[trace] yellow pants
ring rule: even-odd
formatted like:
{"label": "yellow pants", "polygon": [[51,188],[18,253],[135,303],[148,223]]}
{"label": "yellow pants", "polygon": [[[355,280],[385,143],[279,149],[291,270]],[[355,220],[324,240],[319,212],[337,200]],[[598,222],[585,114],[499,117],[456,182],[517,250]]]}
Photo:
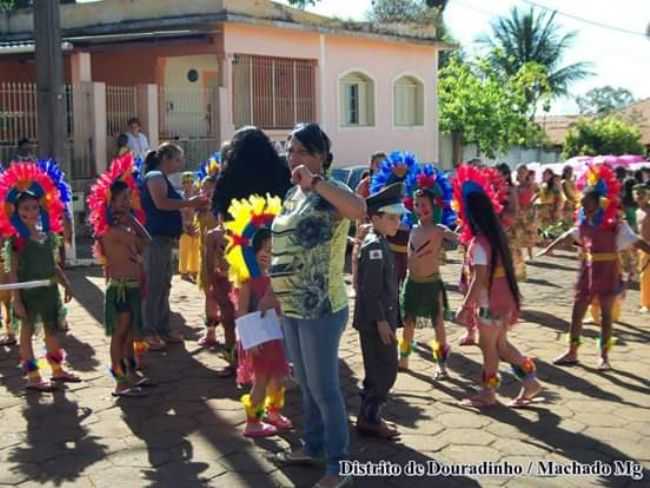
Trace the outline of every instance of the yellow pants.
{"label": "yellow pants", "polygon": [[639,251],[639,262],[641,273],[639,278],[640,284],[640,302],[642,307],[650,308],[650,255],[642,251]]}
{"label": "yellow pants", "polygon": [[[600,303],[596,297],[592,302],[590,308],[591,315],[594,322],[595,323],[600,325],[601,321],[601,312]],[[618,322],[620,319],[623,300],[622,296],[618,296],[615,300],[612,309],[612,322]]]}
{"label": "yellow pants", "polygon": [[179,240],[179,273],[184,274],[197,274],[199,270],[199,256],[200,252],[199,245],[199,239],[198,235],[191,236],[184,233]]}

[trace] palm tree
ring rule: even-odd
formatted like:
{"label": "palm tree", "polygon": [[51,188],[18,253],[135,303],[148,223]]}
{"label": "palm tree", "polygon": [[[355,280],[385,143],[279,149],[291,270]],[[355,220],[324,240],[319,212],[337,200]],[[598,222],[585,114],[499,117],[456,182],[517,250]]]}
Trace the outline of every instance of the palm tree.
{"label": "palm tree", "polygon": [[479,37],[479,41],[490,48],[490,59],[495,67],[504,71],[506,75],[513,76],[526,62],[535,62],[545,67],[548,71],[551,94],[555,97],[567,95],[571,83],[581,80],[594,74],[589,70],[591,63],[582,62],[561,66],[562,59],[565,52],[571,45],[575,38],[576,32],[561,32],[560,26],[555,23],[556,12],[549,13],[544,11],[538,11],[531,7],[528,12],[521,15],[519,10],[515,6],[508,17],[500,17],[495,21],[491,23],[492,35]]}

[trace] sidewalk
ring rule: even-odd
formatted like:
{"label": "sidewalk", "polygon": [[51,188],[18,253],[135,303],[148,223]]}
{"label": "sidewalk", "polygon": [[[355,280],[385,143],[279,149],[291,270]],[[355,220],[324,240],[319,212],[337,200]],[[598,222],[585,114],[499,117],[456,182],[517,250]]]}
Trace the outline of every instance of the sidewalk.
{"label": "sidewalk", "polygon": [[[454,346],[449,362],[451,379],[437,384],[431,380],[433,364],[428,343],[434,338],[431,329],[417,331],[418,349],[412,358],[412,373],[401,373],[385,414],[403,433],[400,443],[390,444],[358,438],[352,429],[352,455],[357,461],[390,461],[393,471],[416,467],[435,468],[434,461],[454,465],[494,461],[500,469],[523,470],[522,476],[472,478],[462,475],[450,477],[394,476],[357,478],[356,487],[502,486],[521,487],[650,486],[650,317],[637,314],[639,291],[629,291],[621,323],[615,326],[616,344],[611,355],[614,372],[597,372],[597,328],[587,325],[581,355],[583,366],[562,369],[550,363],[567,346],[562,334],[567,333],[576,261],[564,255],[535,262],[527,269],[531,279],[521,286],[526,301],[522,321],[511,334],[514,343],[537,360],[539,376],[546,388],[545,401],[523,411],[499,407],[481,413],[458,405],[481,375],[480,349]],[[176,326],[188,339],[184,346],[170,347],[167,352],[146,355],[147,373],[160,384],[147,399],[130,399],[117,402],[110,395],[114,383],[108,371],[108,341],[102,327],[103,280],[98,269],[78,269],[70,272],[76,297],[68,312],[72,332],[64,339],[70,365],[85,381],[53,395],[25,394],[16,350],[0,349],[0,484],[24,487],[48,486],[103,487],[309,487],[322,475],[317,469],[277,467],[268,460],[269,453],[298,444],[298,434],[253,442],[241,437],[244,416],[239,400],[242,393],[231,381],[217,378],[213,371],[224,363],[214,351],[203,350],[196,344],[202,332],[203,300],[194,285],[174,280],[172,305]],[[340,349],[342,382],[351,420],[355,418],[359,403],[357,384],[364,374],[356,331],[348,327]],[[589,466],[614,469],[614,460],[629,460],[638,463],[645,480],[635,482],[629,477],[529,477],[539,468],[538,461],[555,461],[544,468],[565,469]],[[449,284],[452,307],[461,300],[455,285],[459,275],[458,257],[454,254],[442,273]],[[288,394],[286,410],[300,431],[302,422],[298,392],[296,388]],[[503,385],[500,392],[504,397],[514,397],[519,388],[508,368],[502,364]],[[447,325],[452,346],[463,332],[455,325]]]}

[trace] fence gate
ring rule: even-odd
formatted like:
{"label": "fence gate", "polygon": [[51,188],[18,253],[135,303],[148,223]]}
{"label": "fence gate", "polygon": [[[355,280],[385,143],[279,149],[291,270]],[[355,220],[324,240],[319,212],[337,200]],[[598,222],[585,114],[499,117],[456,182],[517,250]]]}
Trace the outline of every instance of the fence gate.
{"label": "fence gate", "polygon": [[202,160],[206,159],[210,154],[219,149],[220,140],[218,91],[218,87],[207,87],[194,90],[159,87],[159,124],[161,141],[170,140],[180,145],[184,149],[187,169],[196,169]]}
{"label": "fence gate", "polygon": [[115,157],[117,148],[117,137],[122,133],[126,133],[128,120],[133,117],[137,116],[138,110],[138,98],[136,86],[114,86],[106,85],[107,138],[107,159],[109,162]]}

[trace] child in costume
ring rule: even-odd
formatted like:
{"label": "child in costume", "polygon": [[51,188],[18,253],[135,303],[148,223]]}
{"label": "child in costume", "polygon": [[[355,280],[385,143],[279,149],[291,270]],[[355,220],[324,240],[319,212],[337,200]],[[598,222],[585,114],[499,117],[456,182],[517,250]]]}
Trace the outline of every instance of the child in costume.
{"label": "child in costume", "polygon": [[559,176],[555,175],[551,169],[546,169],[543,173],[543,181],[534,200],[537,207],[537,214],[539,221],[540,230],[543,238],[547,241],[554,239],[558,234],[562,232],[562,218],[563,198]]}
{"label": "child in costume", "polygon": [[[194,225],[198,232],[199,250],[199,273],[197,283],[198,287],[205,295],[206,335],[198,341],[200,345],[208,347],[217,345],[216,334],[216,327],[219,322],[219,305],[211,290],[211,275],[213,270],[208,266],[214,262],[207,255],[212,252],[208,236],[212,231],[218,227],[218,221],[215,215],[208,209],[197,211]],[[199,183],[201,194],[212,200],[217,176],[220,170],[218,153],[203,164],[197,173],[197,179]]]}
{"label": "child in costume", "polygon": [[619,196],[620,184],[611,168],[603,164],[590,164],[584,176],[585,187],[582,192],[581,208],[577,216],[576,226],[552,242],[541,254],[547,254],[555,247],[565,242],[576,242],[583,248],[571,320],[569,348],[567,352],[555,360],[553,364],[566,366],[578,364],[578,349],[581,343],[580,339],[583,319],[589,306],[596,297],[599,301],[601,310],[600,360],[599,369],[610,370],[609,354],[612,344],[612,310],[616,299],[623,290],[623,280],[618,252],[633,247],[642,250],[646,253],[650,252],[650,244],[640,239],[620,217],[619,208]]}
{"label": "child in costume", "polygon": [[107,284],[105,299],[105,330],[110,339],[111,372],[116,382],[113,397],[135,397],[144,395],[139,386],[150,386],[149,381],[138,373],[134,342],[136,336],[142,338],[142,316],[141,309],[144,272],[142,256],[145,244],[152,239],[143,227],[144,215],[141,205],[137,183],[133,175],[133,156],[129,153],[114,161],[108,171],[98,179],[97,183],[91,188],[88,203],[98,254],[104,259]]}
{"label": "child in costume", "polygon": [[[234,201],[228,211],[234,219],[226,224],[229,243],[226,256],[234,282],[239,285],[238,317],[258,311],[258,304],[268,294],[272,294],[268,272],[271,261],[271,234],[270,227],[274,217],[281,211],[281,199],[268,196],[264,198],[255,195],[246,200]],[[271,340],[247,350],[239,349],[238,384],[252,384],[252,390],[241,398],[247,417],[244,437],[267,437],[292,428],[292,422],[281,414],[284,403],[284,381],[289,373],[289,368],[285,355],[282,340]]]}
{"label": "child in costume", "polygon": [[[194,209],[188,208],[183,208],[181,212],[183,220],[183,233],[179,240],[179,272],[182,278],[189,281],[196,281],[199,270],[200,249],[199,238],[194,220],[195,214]],[[194,194],[195,177],[193,172],[185,172],[182,176],[183,196],[186,200],[192,198]]]}
{"label": "child in costume", "polygon": [[565,225],[570,227],[574,221],[574,217],[575,211],[580,199],[576,183],[573,177],[573,168],[568,165],[563,168],[561,180],[561,186],[563,198],[562,220]]}
{"label": "child in costume", "polygon": [[382,419],[380,413],[389,393],[395,382],[398,371],[398,352],[395,334],[399,316],[399,293],[393,255],[386,238],[399,230],[401,216],[408,212],[402,201],[402,184],[394,183],[366,199],[372,230],[365,238],[360,251],[353,325],[359,333],[364,365],[365,377],[361,394],[362,400],[356,426],[360,433],[391,440],[400,434]]}
{"label": "child in costume", "polygon": [[[637,184],[634,188],[634,195],[638,208],[636,214],[636,221],[641,238],[646,242],[650,244],[650,182],[643,184]],[[650,256],[646,253],[639,251],[639,271],[640,293],[640,313],[648,313],[650,310]]]}
{"label": "child in costume", "polygon": [[[420,169],[416,178],[417,188],[414,194],[414,211],[420,223],[411,230],[408,246],[408,272],[401,290],[400,307],[404,325],[402,344],[412,343],[418,319],[429,320],[434,327],[436,339],[432,345],[433,357],[437,365],[433,379],[447,378],[446,364],[450,348],[447,343],[444,322],[449,310],[445,287],[440,275],[440,255],[446,241],[455,244],[458,238],[448,227],[455,225],[455,215],[450,206],[452,190],[445,174],[429,164]],[[409,369],[409,355],[402,355],[400,362],[400,369]]]}
{"label": "child in costume", "polygon": [[[527,166],[522,164],[517,167],[516,175],[517,183],[516,190],[519,210],[515,221],[517,246],[516,250],[521,254],[521,258],[513,256],[515,262],[520,259],[524,260],[523,252],[524,248],[528,250],[528,259],[533,259],[533,247],[537,244],[538,232],[537,219],[533,199],[538,190],[534,180],[534,172],[528,170]],[[521,276],[526,277],[525,268],[520,272]]]}
{"label": "child in costume", "polygon": [[510,406],[518,407],[529,404],[542,388],[536,378],[536,368],[532,359],[523,355],[508,339],[508,329],[516,323],[520,309],[520,295],[505,234],[499,220],[500,204],[486,174],[471,166],[462,165],[458,167],[454,185],[454,199],[463,225],[460,239],[468,245],[466,264],[470,271],[470,278],[463,302],[457,314],[457,321],[466,326],[478,326],[479,342],[483,355],[482,387],[479,393],[466,401],[470,406],[487,407],[497,403],[496,390],[500,383],[498,370],[499,360],[510,363],[516,376],[522,383],[522,389]]}
{"label": "child in costume", "polygon": [[[72,296],[69,281],[56,262],[58,240],[55,234],[63,231],[62,222],[64,207],[56,182],[35,163],[25,163],[12,166],[0,175],[0,201],[5,202],[0,211],[0,232],[8,241],[5,246],[7,264],[10,268],[10,279],[11,283],[45,280],[49,281],[49,285],[13,291],[13,299],[16,316],[20,319],[20,354],[23,368],[28,377],[27,388],[39,391],[52,391],[61,382],[80,382],[79,378],[62,368],[65,355],[55,335],[61,330],[61,314],[62,304],[58,284],[65,288],[65,301],[69,302]],[[43,325],[47,353],[46,358],[52,370],[52,382],[43,379],[33,353],[32,338],[39,324]]]}
{"label": "child in costume", "polygon": [[[400,290],[406,277],[408,264],[408,242],[411,228],[415,222],[415,218],[412,214],[412,197],[415,187],[418,168],[418,162],[414,154],[406,152],[394,151],[380,164],[378,169],[373,175],[370,187],[370,195],[377,193],[387,186],[399,182],[404,183],[404,202],[409,212],[403,216],[401,224],[395,235],[386,237],[394,257],[395,270]],[[400,342],[400,356],[407,359],[413,349],[412,342]],[[365,235],[361,233],[358,237],[358,243],[355,249],[353,265],[356,264],[358,252]],[[403,326],[403,319],[400,312],[398,319],[398,327]],[[353,282],[358,283],[356,277],[353,272]],[[370,226],[365,226],[366,233],[370,230]]]}

